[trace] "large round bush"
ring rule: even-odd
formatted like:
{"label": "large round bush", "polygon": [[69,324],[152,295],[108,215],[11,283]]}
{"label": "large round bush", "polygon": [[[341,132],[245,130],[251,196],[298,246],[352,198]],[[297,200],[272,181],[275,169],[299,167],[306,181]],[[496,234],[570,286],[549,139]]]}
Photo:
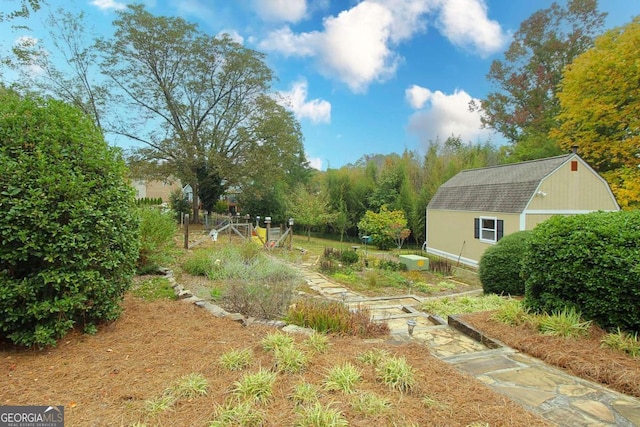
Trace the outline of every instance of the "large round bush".
{"label": "large round bush", "polygon": [[531,233],[530,231],[521,231],[504,236],[494,245],[487,249],[480,260],[478,273],[485,293],[503,294],[507,295],[518,296],[524,295],[525,291],[524,281],[521,276],[522,261],[527,247],[527,242]]}
{"label": "large round bush", "polygon": [[76,109],[61,102],[35,98],[23,98],[12,92],[0,91],[0,233],[2,240],[0,247],[0,313],[0,337],[22,345],[51,346],[70,329],[78,325],[92,332],[97,323],[116,318],[120,312],[119,303],[131,282],[138,254],[138,218],[136,214],[133,191],[125,179],[125,165],[118,150],[109,147],[91,120]]}
{"label": "large round bush", "polygon": [[529,243],[529,248],[523,261],[523,274],[526,280],[525,304],[533,310],[550,312],[572,307],[580,311],[586,319],[593,320],[604,328],[621,328],[628,331],[640,331],[640,211],[601,212],[563,217],[556,216],[540,224],[533,230]]}

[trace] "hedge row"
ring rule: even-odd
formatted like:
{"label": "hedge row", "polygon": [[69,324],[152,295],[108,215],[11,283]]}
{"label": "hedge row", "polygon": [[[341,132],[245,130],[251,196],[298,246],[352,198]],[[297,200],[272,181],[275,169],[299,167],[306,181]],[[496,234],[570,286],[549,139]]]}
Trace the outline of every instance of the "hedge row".
{"label": "hedge row", "polygon": [[605,329],[621,328],[628,331],[640,331],[640,211],[621,211],[617,212],[596,212],[584,215],[556,216],[540,224],[531,233],[517,233],[507,236],[486,252],[479,264],[479,273],[485,292],[525,296],[525,306],[535,311],[553,312],[572,307],[581,312],[584,318],[592,320]]}

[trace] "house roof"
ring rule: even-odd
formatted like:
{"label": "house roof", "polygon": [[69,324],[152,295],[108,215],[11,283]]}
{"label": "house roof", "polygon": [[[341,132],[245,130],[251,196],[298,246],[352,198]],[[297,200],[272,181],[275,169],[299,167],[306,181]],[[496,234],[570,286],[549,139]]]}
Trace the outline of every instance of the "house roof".
{"label": "house roof", "polygon": [[462,171],[440,186],[438,190],[428,205],[427,209],[435,209],[519,213],[524,210],[542,180],[553,172],[576,154],[569,154],[554,157],[518,163]]}

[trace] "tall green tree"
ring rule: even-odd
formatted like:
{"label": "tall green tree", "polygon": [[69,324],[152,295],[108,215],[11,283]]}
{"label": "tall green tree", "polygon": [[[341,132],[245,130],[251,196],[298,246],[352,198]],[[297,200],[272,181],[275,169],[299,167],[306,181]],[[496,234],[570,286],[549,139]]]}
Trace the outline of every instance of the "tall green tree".
{"label": "tall green tree", "polygon": [[307,188],[304,184],[296,186],[289,200],[288,211],[294,219],[296,224],[304,226],[309,241],[310,239],[310,232],[313,227],[321,227],[333,222],[335,215],[330,212],[329,205],[326,194],[312,188]]}
{"label": "tall green tree", "polygon": [[[265,63],[263,54],[246,48],[227,37],[212,37],[180,18],[158,17],[151,14],[141,5],[134,5],[119,13],[114,25],[116,30],[113,40],[101,40],[98,46],[103,54],[102,70],[119,90],[119,104],[125,112],[113,129],[116,133],[146,145],[135,151],[139,159],[156,160],[175,171],[175,175],[192,186],[196,194],[201,193],[197,170],[205,165],[208,178],[219,176],[219,184],[240,186],[258,177],[273,182],[288,174],[301,172],[293,169],[305,162],[300,129],[294,118],[269,95],[274,77],[272,70]],[[194,197],[194,215],[197,219],[198,201]]]}
{"label": "tall green tree", "polygon": [[550,133],[566,151],[573,145],[578,146],[582,157],[608,180],[621,206],[626,207],[640,207],[640,55],[638,49],[640,45],[640,17],[636,17],[632,22],[609,31],[595,40],[595,46],[578,57],[566,68],[558,96],[562,110],[557,116],[560,126]]}
{"label": "tall green tree", "polygon": [[537,11],[521,24],[502,60],[494,60],[486,78],[497,88],[478,104],[472,104],[471,108],[482,112],[482,124],[503,134],[513,144],[507,152],[515,161],[560,154],[559,148],[548,136],[549,131],[556,125],[555,118],[561,109],[556,95],[557,87],[561,80],[563,69],[577,57],[591,47],[594,39],[602,30],[606,14],[599,12],[597,0],[568,0],[564,6],[554,2],[549,8]]}
{"label": "tall green tree", "polygon": [[379,249],[386,250],[390,249],[395,246],[399,249],[410,234],[410,230],[407,227],[407,222],[403,210],[388,210],[386,206],[382,206],[379,212],[367,211],[364,216],[358,224],[358,229],[362,235],[368,235],[372,238],[373,242]]}

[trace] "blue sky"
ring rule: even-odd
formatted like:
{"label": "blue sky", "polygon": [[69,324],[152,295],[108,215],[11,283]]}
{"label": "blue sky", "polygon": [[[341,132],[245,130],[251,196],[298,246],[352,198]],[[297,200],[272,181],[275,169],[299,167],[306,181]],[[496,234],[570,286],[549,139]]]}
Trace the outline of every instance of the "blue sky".
{"label": "blue sky", "polygon": [[[166,0],[141,0],[155,15],[178,16],[199,25],[200,29],[212,35],[227,32],[247,47],[266,53],[268,63],[278,77],[273,89],[289,100],[287,105],[301,123],[307,157],[316,169],[337,168],[356,161],[366,154],[401,153],[406,149],[422,153],[430,141],[443,140],[452,135],[461,136],[463,141],[502,143],[502,137],[480,128],[479,115],[468,111],[469,100],[483,98],[491,89],[486,75],[493,60],[501,57],[521,22],[537,10],[551,6],[550,0]],[[116,10],[124,8],[126,2],[115,0],[48,0],[49,6],[31,17],[28,23],[32,31],[9,32],[5,22],[0,28],[0,47],[5,51],[20,34],[34,37],[46,47],[47,41],[42,22],[51,10],[61,7],[73,12],[83,9],[98,33],[109,35]],[[600,10],[608,12],[607,28],[623,25],[640,13],[640,0],[600,0]],[[2,0],[0,12],[15,9],[17,0]],[[127,147],[132,143],[113,139],[114,144]]]}

